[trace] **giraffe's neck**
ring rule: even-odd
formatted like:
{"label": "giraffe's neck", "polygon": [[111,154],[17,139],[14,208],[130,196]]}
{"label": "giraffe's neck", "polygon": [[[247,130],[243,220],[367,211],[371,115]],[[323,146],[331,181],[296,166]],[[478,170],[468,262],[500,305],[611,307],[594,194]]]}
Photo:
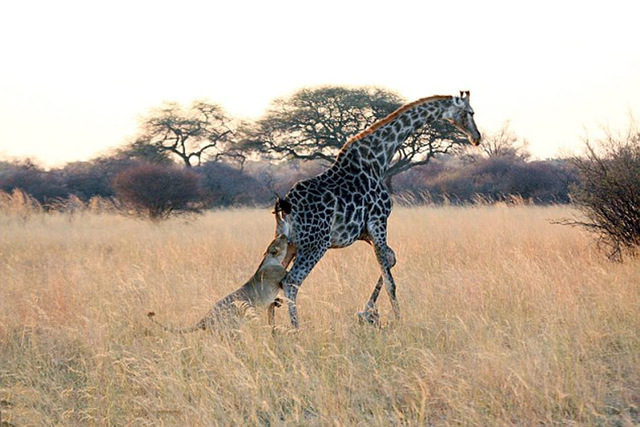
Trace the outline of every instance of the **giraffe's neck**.
{"label": "giraffe's neck", "polygon": [[334,166],[352,167],[356,165],[364,170],[377,175],[382,178],[387,170],[393,157],[408,137],[427,123],[440,119],[443,113],[452,101],[450,96],[436,96],[422,99],[402,107],[392,114],[376,123],[347,142],[338,156]]}

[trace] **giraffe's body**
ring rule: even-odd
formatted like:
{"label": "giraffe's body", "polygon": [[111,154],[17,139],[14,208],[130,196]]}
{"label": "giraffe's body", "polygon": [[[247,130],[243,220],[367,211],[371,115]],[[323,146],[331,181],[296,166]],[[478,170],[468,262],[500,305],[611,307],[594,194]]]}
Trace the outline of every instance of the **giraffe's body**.
{"label": "giraffe's body", "polygon": [[466,97],[439,96],[422,99],[403,107],[348,141],[342,149],[333,165],[320,175],[297,183],[275,209],[282,212],[277,232],[285,233],[296,252],[293,266],[282,282],[284,291],[289,303],[289,312],[292,324],[298,326],[296,298],[299,287],[308,274],[329,248],[347,247],[359,239],[373,244],[381,270],[381,276],[365,309],[361,315],[366,321],[375,322],[377,318],[375,304],[383,282],[389,295],[395,315],[400,316],[395,293],[395,284],[390,270],[395,263],[395,254],[387,245],[387,220],[391,212],[391,197],[384,183],[385,174],[392,158],[403,142],[415,131],[427,123],[442,118],[449,120],[467,135],[474,144],[479,143],[480,135],[473,121],[473,112]]}

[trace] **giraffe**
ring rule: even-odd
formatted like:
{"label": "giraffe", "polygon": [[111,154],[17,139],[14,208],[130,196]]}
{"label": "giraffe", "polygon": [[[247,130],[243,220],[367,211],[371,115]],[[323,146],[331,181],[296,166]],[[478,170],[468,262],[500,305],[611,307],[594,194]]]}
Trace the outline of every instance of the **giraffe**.
{"label": "giraffe", "polygon": [[481,137],[473,118],[474,112],[469,103],[469,92],[460,92],[460,96],[432,96],[407,104],[348,140],[342,148],[332,166],[317,176],[296,183],[283,199],[278,199],[276,203],[276,232],[285,234],[290,239],[289,251],[283,263],[286,267],[293,260],[293,265],[282,282],[292,326],[297,329],[299,325],[296,301],[298,291],[303,281],[329,248],[344,248],[359,240],[365,241],[373,246],[381,274],[363,311],[358,313],[360,320],[374,324],[378,321],[376,302],[383,283],[390,299],[394,314],[397,320],[400,314],[396,293],[396,287],[391,271],[396,262],[395,252],[387,245],[387,220],[391,212],[391,197],[384,183],[384,176],[394,155],[406,139],[423,125],[438,120],[447,120],[467,136],[472,145],[479,145]]}

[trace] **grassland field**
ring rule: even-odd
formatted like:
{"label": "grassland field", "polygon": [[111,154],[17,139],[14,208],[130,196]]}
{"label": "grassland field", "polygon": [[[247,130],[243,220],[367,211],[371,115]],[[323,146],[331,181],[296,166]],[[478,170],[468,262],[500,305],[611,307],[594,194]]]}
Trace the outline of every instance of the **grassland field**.
{"label": "grassland field", "polygon": [[640,259],[610,262],[583,230],[550,223],[576,214],[567,206],[396,207],[389,222],[389,243],[399,257],[395,272],[402,318],[395,322],[385,292],[379,298],[383,329],[358,325],[354,313],[364,307],[379,273],[372,250],[365,242],[329,252],[304,283],[298,297],[301,328],[292,332],[285,309],[278,309],[275,335],[266,324],[266,312],[245,324],[239,332],[225,339],[206,331],[185,335],[166,333],[147,320],[146,312],[155,311],[159,321],[181,326],[194,323],[221,297],[251,277],[273,235],[274,220],[268,209],[224,210],[157,223],[105,213],[15,215],[10,212],[0,213],[0,410],[2,426],[169,425],[209,426],[214,425],[638,425],[640,421]]}

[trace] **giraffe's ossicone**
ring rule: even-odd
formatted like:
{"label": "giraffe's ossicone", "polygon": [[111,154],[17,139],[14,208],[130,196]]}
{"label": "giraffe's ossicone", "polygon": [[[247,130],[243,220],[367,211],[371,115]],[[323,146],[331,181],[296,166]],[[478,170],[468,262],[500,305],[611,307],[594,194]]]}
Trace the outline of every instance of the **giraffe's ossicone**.
{"label": "giraffe's ossicone", "polygon": [[293,261],[293,265],[282,282],[292,325],[298,328],[298,320],[296,299],[299,288],[306,277],[329,248],[340,248],[348,246],[357,240],[363,240],[373,245],[381,271],[381,275],[363,312],[359,313],[361,319],[374,324],[378,319],[376,302],[383,283],[391,301],[394,313],[397,319],[400,313],[396,296],[396,287],[391,270],[396,261],[395,254],[387,244],[387,221],[392,209],[391,197],[384,183],[385,174],[394,155],[408,137],[424,125],[437,120],[447,120],[467,136],[471,144],[478,145],[481,137],[474,121],[474,112],[469,103],[469,92],[461,92],[460,96],[435,96],[424,98],[406,105],[352,138],[344,145],[332,166],[321,174],[309,179],[298,182],[276,206],[277,232],[286,234],[290,243],[288,262]]}

